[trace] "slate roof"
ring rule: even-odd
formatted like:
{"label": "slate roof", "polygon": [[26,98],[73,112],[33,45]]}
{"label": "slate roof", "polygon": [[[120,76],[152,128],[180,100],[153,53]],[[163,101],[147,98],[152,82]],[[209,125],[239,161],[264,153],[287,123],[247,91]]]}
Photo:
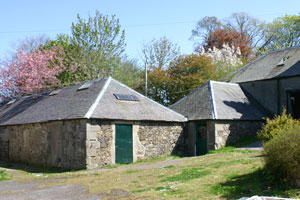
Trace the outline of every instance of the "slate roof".
{"label": "slate roof", "polygon": [[[231,82],[237,83],[253,81],[267,79],[273,79],[300,75],[300,47],[295,47],[286,49],[272,52],[262,56],[238,70],[234,73],[234,77],[231,80]],[[283,58],[287,58],[283,65],[279,66],[278,65]]]}
{"label": "slate roof", "polygon": [[220,82],[214,81],[210,81],[198,88],[171,106],[170,106],[173,110],[182,114],[189,118],[187,119],[190,120],[215,119],[220,120],[261,120],[269,116],[269,114],[264,108],[259,105],[253,97],[248,94],[241,88],[239,84]]}
{"label": "slate roof", "polygon": [[[86,89],[78,90],[82,85],[86,85],[88,83],[84,83],[69,87],[62,88],[56,95],[50,95],[51,91],[25,97],[18,99],[14,103],[2,102],[0,105],[0,125],[7,125],[33,123],[71,119],[87,119],[91,118],[100,119],[123,120],[136,120],[159,121],[182,122],[186,121],[185,117],[164,106],[146,97],[121,83],[114,79],[109,77],[87,82],[92,84]],[[119,100],[113,95],[117,93],[131,95],[135,95],[140,101],[133,101]]]}
{"label": "slate roof", "polygon": [[181,99],[169,107],[172,109],[177,112],[182,114],[187,117],[188,117],[188,120],[203,119],[213,119],[212,105],[211,101],[209,83],[211,82],[209,82],[194,90],[186,96]]}

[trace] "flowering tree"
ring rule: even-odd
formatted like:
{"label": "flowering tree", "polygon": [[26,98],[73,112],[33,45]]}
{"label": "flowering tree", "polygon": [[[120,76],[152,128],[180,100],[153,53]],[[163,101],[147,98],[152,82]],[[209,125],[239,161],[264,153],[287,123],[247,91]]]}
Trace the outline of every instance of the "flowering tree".
{"label": "flowering tree", "polygon": [[221,72],[221,74],[225,75],[235,70],[241,66],[243,65],[243,63],[241,57],[241,53],[239,48],[231,47],[227,44],[223,44],[221,49],[215,47],[211,48],[208,48],[206,51],[203,46],[199,47],[199,54],[203,56],[205,56],[211,58],[212,62],[217,66],[216,69],[217,72]]}
{"label": "flowering tree", "polygon": [[210,33],[208,38],[204,41],[204,45],[205,49],[211,48],[215,47],[220,49],[223,48],[223,44],[227,44],[231,47],[234,47],[235,49],[239,48],[240,52],[240,57],[242,57],[247,60],[249,58],[253,55],[253,54],[250,37],[246,34],[244,33],[240,33],[234,30],[219,29],[212,32]]}
{"label": "flowering tree", "polygon": [[62,59],[57,56],[57,50],[55,47],[49,50],[38,50],[30,52],[19,50],[16,57],[13,61],[4,63],[0,70],[0,96],[3,98],[7,98],[12,97],[21,96],[25,94],[31,94],[40,92],[51,89],[58,86],[60,82],[57,78],[58,74],[63,71],[64,67],[62,63]]}

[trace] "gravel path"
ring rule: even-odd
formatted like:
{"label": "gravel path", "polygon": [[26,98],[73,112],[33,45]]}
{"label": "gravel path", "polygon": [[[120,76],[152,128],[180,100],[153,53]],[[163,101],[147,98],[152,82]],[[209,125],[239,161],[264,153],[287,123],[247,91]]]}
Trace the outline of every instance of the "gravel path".
{"label": "gravel path", "polygon": [[48,182],[46,181],[31,183],[20,183],[13,181],[2,181],[0,184],[0,200],[30,200],[34,199],[43,200],[56,200],[60,199],[69,200],[97,200],[102,199],[100,195],[87,194],[87,192],[83,186],[78,184],[73,184],[60,186],[56,186],[43,188],[37,188],[38,185],[45,184]]}

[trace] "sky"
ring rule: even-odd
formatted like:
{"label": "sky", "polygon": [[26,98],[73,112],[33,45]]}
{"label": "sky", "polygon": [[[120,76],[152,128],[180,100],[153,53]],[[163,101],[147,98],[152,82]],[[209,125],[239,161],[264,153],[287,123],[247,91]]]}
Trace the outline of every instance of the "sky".
{"label": "sky", "polygon": [[215,16],[220,19],[227,18],[234,12],[245,12],[254,17],[267,22],[271,22],[274,18],[283,16],[286,14],[299,14],[300,10],[300,0],[294,0],[233,0],[147,0],[65,0],[7,0],[0,0],[0,59],[4,59],[13,51],[14,45],[26,37],[33,37],[44,34],[54,40],[57,34],[62,33],[70,34],[70,28],[72,23],[77,21],[76,17],[78,13],[82,18],[87,19],[89,15],[94,16],[96,10],[105,15],[116,15],[120,20],[121,27],[125,30],[126,38],[126,53],[129,57],[137,59],[141,57],[140,51],[143,44],[155,39],[165,36],[173,42],[178,44],[183,54],[188,54],[193,52],[193,41],[189,39],[191,35],[191,31],[195,26],[197,21],[206,16]]}

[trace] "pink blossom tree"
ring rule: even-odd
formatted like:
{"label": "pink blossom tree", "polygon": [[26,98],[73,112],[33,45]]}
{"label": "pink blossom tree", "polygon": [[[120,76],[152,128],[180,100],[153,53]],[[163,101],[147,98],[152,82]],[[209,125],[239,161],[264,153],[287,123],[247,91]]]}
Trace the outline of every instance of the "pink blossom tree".
{"label": "pink blossom tree", "polygon": [[4,99],[5,98],[15,97],[24,95],[37,93],[59,87],[60,83],[56,76],[65,69],[62,63],[62,59],[57,54],[57,48],[53,47],[52,49],[48,50],[38,50],[30,52],[19,50],[14,60],[6,63],[0,68],[0,97]]}

